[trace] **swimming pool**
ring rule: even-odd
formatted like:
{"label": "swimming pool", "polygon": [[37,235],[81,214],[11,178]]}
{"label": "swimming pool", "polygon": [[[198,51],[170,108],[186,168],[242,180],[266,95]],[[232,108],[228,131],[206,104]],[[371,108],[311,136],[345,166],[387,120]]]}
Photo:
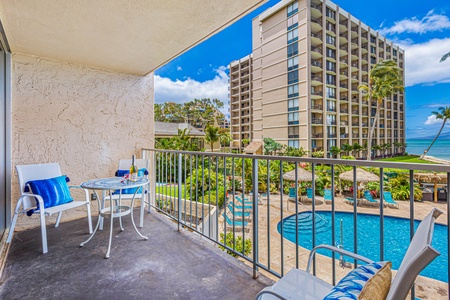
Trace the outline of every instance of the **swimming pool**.
{"label": "swimming pool", "polygon": [[[409,232],[409,219],[385,216],[384,221],[384,260],[388,260],[392,262],[393,269],[398,269],[409,244],[410,239]],[[358,253],[375,261],[380,260],[380,220],[379,216],[364,214],[358,214],[357,222],[358,246]],[[436,224],[432,244],[441,254],[427,267],[420,274],[424,276],[436,279],[441,281],[448,282],[448,275],[447,264],[448,260],[447,237],[447,226]],[[345,250],[354,251],[354,242],[353,213],[335,212],[335,240],[337,244],[343,244]],[[316,245],[323,244],[331,244],[331,212],[321,212],[316,212]],[[308,249],[312,249],[312,212],[304,212],[298,214],[299,225],[298,236],[300,246]],[[295,214],[283,219],[283,230],[285,238],[294,243],[297,231],[295,225]],[[343,226],[343,241],[340,240],[340,220],[342,220]],[[331,251],[321,250],[318,253],[331,257]],[[281,232],[281,221],[278,224],[278,232]],[[415,220],[415,230],[420,222]],[[348,262],[352,259],[346,258]]]}

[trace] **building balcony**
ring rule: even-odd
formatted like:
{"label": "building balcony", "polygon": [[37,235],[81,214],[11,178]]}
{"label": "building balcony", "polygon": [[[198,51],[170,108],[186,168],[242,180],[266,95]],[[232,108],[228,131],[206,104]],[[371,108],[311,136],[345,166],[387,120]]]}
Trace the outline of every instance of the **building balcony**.
{"label": "building balcony", "polygon": [[328,133],[327,136],[329,138],[334,138],[332,139],[337,138],[337,135],[336,134]]}
{"label": "building balcony", "polygon": [[323,119],[319,118],[312,118],[311,121],[312,124],[323,124]]}
{"label": "building balcony", "polygon": [[343,139],[349,138],[349,134],[347,133],[343,134],[340,134],[340,138]]}
{"label": "building balcony", "polygon": [[313,105],[312,104],[311,109],[316,110],[322,110],[323,108],[323,106],[321,105]]}
{"label": "building balcony", "polygon": [[312,136],[313,139],[319,139],[323,138],[323,133],[313,133]]}
{"label": "building balcony", "polygon": [[340,109],[340,113],[343,114],[348,114],[348,109]]}
{"label": "building balcony", "polygon": [[[167,159],[173,156],[181,162],[205,162],[214,170],[223,161],[227,165],[219,168],[230,172],[227,176],[231,182],[240,182],[242,173],[232,171],[238,169],[241,160],[247,160],[254,175],[264,172],[268,178],[278,178],[280,174],[271,174],[271,168],[260,169],[260,165],[270,161],[271,165],[289,164],[294,168],[306,158],[293,157],[288,159],[269,156],[262,161],[259,156],[221,153],[219,159],[216,153],[201,152],[197,154],[190,152],[144,149],[141,157],[151,157],[154,163],[148,201],[151,212],[144,215],[144,227],[139,230],[150,238],[142,241],[134,232],[129,218],[122,217],[125,231],[115,233],[111,258],[106,262],[104,257],[105,244],[109,237],[107,230],[99,231],[91,241],[82,248],[77,247],[87,237],[85,219],[62,223],[58,229],[49,229],[49,253],[45,255],[40,254],[39,227],[15,234],[7,260],[0,298],[9,299],[19,296],[26,299],[36,297],[36,289],[19,289],[25,284],[32,282],[37,286],[46,286],[38,291],[40,298],[53,298],[56,292],[60,299],[82,298],[92,299],[98,297],[115,299],[119,295],[141,295],[145,298],[162,299],[178,298],[183,299],[253,299],[259,291],[274,282],[264,276],[266,271],[279,278],[283,272],[281,266],[289,270],[299,264],[305,265],[308,257],[296,247],[287,247],[288,236],[284,230],[277,234],[282,238],[269,241],[265,238],[269,232],[277,232],[277,225],[283,217],[295,216],[297,209],[295,202],[289,207],[279,205],[281,199],[287,200],[289,196],[280,191],[267,191],[264,187],[255,195],[247,193],[234,185],[227,190],[220,189],[223,183],[212,179],[213,172],[205,173],[202,180],[211,184],[205,192],[188,200],[172,191],[181,190],[186,195],[195,195],[195,187],[183,184],[183,179],[198,171],[195,164],[184,163],[178,168],[172,169],[174,161]],[[345,197],[353,197],[347,186],[342,188],[345,196],[335,195],[335,205],[320,207],[332,214],[343,212],[358,223],[358,229],[365,231],[372,229],[362,227],[368,212],[380,228],[372,232],[375,239],[380,239],[379,232],[384,232],[384,244],[374,245],[366,243],[366,237],[358,230],[352,234],[356,244],[368,246],[376,261],[383,252],[387,260],[395,259],[390,257],[392,240],[407,247],[410,239],[410,226],[414,226],[414,219],[423,218],[433,206],[445,210],[447,203],[416,203],[408,201],[399,201],[399,209],[367,207],[361,202],[354,206],[345,203]],[[446,165],[406,164],[373,161],[368,164],[365,160],[336,161],[335,165],[332,159],[312,159],[312,171],[320,178],[324,167],[330,170],[337,165],[353,168],[370,167],[380,171],[379,177],[384,179],[386,170],[395,168],[399,173],[414,174],[421,170],[450,173],[450,167]],[[337,268],[328,256],[316,255],[316,263],[319,276],[328,275],[327,280],[336,282],[350,270]],[[424,293],[432,297],[447,287],[445,282],[419,276],[416,282],[420,284],[421,289],[416,289],[416,297],[423,297]],[[250,217],[244,220],[228,208],[239,204],[238,196],[247,198],[258,209],[248,210]],[[238,247],[228,246],[220,236],[224,233],[230,239],[241,237],[252,240],[252,247],[244,254]],[[329,228],[324,231],[319,227],[302,228],[304,234],[312,235],[329,234],[331,243],[331,232],[338,231],[339,222],[328,222]],[[382,226],[388,226],[386,216],[400,218],[393,236]],[[218,191],[224,191],[224,196],[207,203],[205,199]],[[229,253],[245,259],[249,263],[243,264],[218,248],[224,246]],[[251,176],[248,182],[248,189],[258,186],[258,176]],[[440,272],[448,273],[448,265],[436,259]],[[344,222],[344,231],[352,231],[353,222]],[[404,241],[399,240],[399,231],[405,226]],[[338,180],[332,182],[331,191],[337,190]],[[441,238],[436,231],[434,239],[446,239],[446,230]],[[444,254],[447,242],[436,249]],[[267,259],[261,259],[261,253],[268,248]],[[448,220],[444,217],[439,223],[448,225]],[[312,133],[313,137],[321,138],[322,133]],[[252,273],[261,275],[257,280],[252,278]],[[319,143],[312,150],[324,149]],[[331,132],[328,138],[336,138],[337,134]],[[348,133],[338,134],[342,138],[348,138]],[[279,260],[282,253],[280,264],[268,263]],[[312,194],[313,202],[320,197]],[[321,212],[311,210],[322,218]],[[48,280],[55,277],[67,280]],[[357,139],[360,134],[356,133],[351,136]],[[135,210],[135,217],[139,218],[139,211]],[[105,280],[97,280],[100,273]],[[414,209],[414,215],[410,215],[410,209]],[[198,278],[208,278],[207,282]],[[126,291],[123,285],[126,278]],[[428,285],[422,283],[433,281]],[[349,240],[349,250],[352,244]]]}

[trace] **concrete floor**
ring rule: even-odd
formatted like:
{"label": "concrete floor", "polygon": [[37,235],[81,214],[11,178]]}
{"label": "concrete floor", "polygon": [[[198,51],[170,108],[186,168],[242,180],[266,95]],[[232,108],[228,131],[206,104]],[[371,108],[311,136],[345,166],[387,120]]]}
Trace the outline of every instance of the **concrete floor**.
{"label": "concrete floor", "polygon": [[[57,228],[47,226],[49,252],[44,255],[41,251],[40,229],[36,228],[15,234],[3,274],[0,290],[0,299],[192,299],[253,299],[262,288],[273,283],[262,275],[256,280],[252,279],[252,269],[194,234],[187,231],[178,232],[175,224],[154,212],[146,215],[144,226],[141,232],[149,237],[147,241],[140,239],[132,227],[129,217],[123,217],[125,232],[120,232],[117,222],[114,229],[111,256],[108,260],[104,258],[107,247],[109,230],[99,231],[90,242],[81,248],[79,244],[88,238],[86,219],[63,223]],[[109,221],[105,221],[105,229],[109,229]],[[98,220],[94,216],[93,223]]]}

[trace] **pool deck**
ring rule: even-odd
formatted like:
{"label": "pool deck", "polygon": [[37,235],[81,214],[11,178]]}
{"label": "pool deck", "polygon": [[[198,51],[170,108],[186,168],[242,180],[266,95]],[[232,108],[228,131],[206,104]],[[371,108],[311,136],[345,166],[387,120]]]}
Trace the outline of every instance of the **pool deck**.
{"label": "pool deck", "polygon": [[[269,233],[267,233],[267,200],[263,200],[258,206],[259,214],[258,224],[259,232],[259,258],[260,262],[266,265],[268,261],[267,257],[270,250],[270,267],[280,273],[286,274],[291,268],[295,267],[295,261],[296,249],[295,244],[288,241],[283,241],[283,252],[282,254],[280,236],[277,229],[277,225],[280,221],[280,195],[270,195],[270,206],[271,214],[269,218]],[[440,281],[419,276],[416,281],[416,297],[423,299],[448,299],[448,284]],[[437,219],[437,223],[446,224],[447,220],[447,202],[414,202],[414,218],[421,221],[435,206],[445,212]],[[331,258],[317,254],[316,273],[317,276],[329,282],[332,282],[332,262]],[[410,213],[410,203],[407,201],[397,201],[399,204],[399,208],[394,208],[384,207],[384,215],[389,216],[400,217],[409,219]],[[335,199],[335,211],[344,212],[353,212],[353,206],[343,201],[345,197],[337,196]],[[298,264],[300,269],[305,269],[306,267],[309,250],[298,246],[299,256]],[[283,195],[283,216],[284,218],[295,213],[295,202],[289,202],[289,209],[287,209],[287,203],[288,195]],[[380,210],[379,206],[357,206],[357,212],[361,213],[379,215]],[[331,204],[325,204],[322,197],[317,196],[315,204],[316,211],[331,211]],[[337,281],[348,273],[350,269],[343,269],[339,267],[336,260],[336,266],[335,268]],[[298,211],[301,212],[312,210],[312,203],[298,205]],[[278,278],[262,271],[263,274],[275,280]],[[281,270],[281,257],[284,256],[284,270]],[[270,238],[270,248],[268,247],[268,235]],[[251,237],[251,232],[245,235]]]}

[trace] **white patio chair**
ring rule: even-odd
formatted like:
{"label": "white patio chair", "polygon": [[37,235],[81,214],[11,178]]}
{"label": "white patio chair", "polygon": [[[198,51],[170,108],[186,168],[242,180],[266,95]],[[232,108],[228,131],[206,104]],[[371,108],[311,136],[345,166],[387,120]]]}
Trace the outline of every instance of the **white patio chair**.
{"label": "white patio chair", "polygon": [[[143,228],[144,214],[145,207],[146,201],[146,195],[148,195],[148,186],[141,187],[141,193],[136,193],[135,199],[141,199],[140,204],[140,218],[139,227]],[[135,164],[139,170],[145,169],[148,172],[150,165],[150,163],[148,159],[135,159]],[[120,159],[118,165],[118,170],[129,170],[131,165],[132,161],[131,159]],[[121,194],[121,201],[126,200],[132,200],[134,194]],[[104,204],[106,200],[110,200],[110,196],[106,194],[105,190],[102,195],[102,208],[104,208]],[[119,194],[112,194],[112,199],[116,201],[116,206],[117,204],[119,198]],[[103,217],[100,224],[100,230],[104,229],[103,228]],[[144,175],[147,179],[148,175]]]}
{"label": "white patio chair", "polygon": [[[431,246],[434,228],[435,219],[444,212],[434,208],[420,224],[411,242],[395,277],[392,282],[386,300],[400,300],[406,298],[418,274],[441,253]],[[267,287],[257,294],[256,299],[318,299],[322,299],[330,293],[334,286],[310,274],[311,263],[315,254],[318,249],[327,249],[343,255],[348,256],[367,263],[374,263],[369,259],[361,256],[332,246],[325,245],[321,245],[314,248],[310,254],[306,271],[304,271],[294,268],[272,286]]]}
{"label": "white patio chair", "polygon": [[[58,227],[60,222],[63,211],[85,205],[87,210],[89,233],[92,233],[92,227],[90,206],[88,190],[84,190],[85,194],[85,199],[80,201],[75,201],[55,206],[44,208],[44,199],[39,195],[32,194],[31,191],[25,193],[27,182],[34,180],[38,180],[54,178],[62,175],[60,167],[58,163],[49,163],[47,164],[17,165],[16,168],[18,175],[20,191],[21,195],[18,200],[14,213],[6,243],[11,243],[14,230],[19,213],[26,213],[33,209],[39,213],[41,229],[43,254],[48,252],[46,229],[46,222],[45,217],[53,214],[58,213],[55,227]],[[69,189],[74,188],[81,188],[78,186],[69,186]],[[36,200],[39,202],[39,209],[37,209]]]}

